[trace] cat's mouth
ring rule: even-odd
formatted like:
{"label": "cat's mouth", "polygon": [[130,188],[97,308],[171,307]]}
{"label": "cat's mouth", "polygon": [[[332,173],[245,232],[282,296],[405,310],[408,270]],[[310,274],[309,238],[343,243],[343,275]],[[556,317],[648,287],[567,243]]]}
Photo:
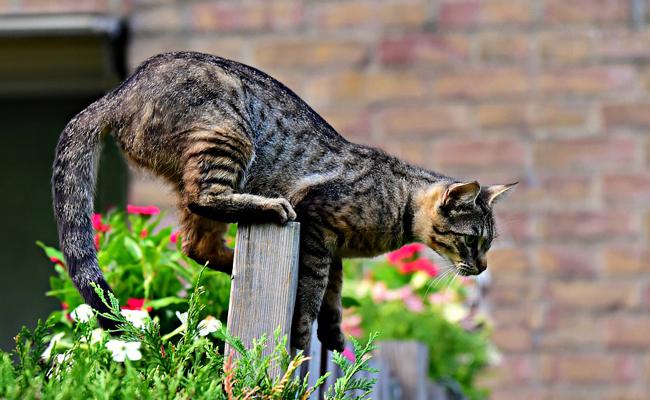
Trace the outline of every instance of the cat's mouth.
{"label": "cat's mouth", "polygon": [[470,276],[477,275],[480,273],[479,269],[475,267],[465,263],[460,263],[457,265],[457,269],[460,275],[465,276]]}

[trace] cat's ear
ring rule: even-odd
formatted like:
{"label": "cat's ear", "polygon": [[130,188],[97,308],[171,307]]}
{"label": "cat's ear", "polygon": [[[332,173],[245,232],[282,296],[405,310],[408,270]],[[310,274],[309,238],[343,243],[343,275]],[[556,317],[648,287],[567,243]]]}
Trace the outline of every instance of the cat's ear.
{"label": "cat's ear", "polygon": [[448,186],[441,197],[441,206],[444,207],[462,204],[473,204],[480,192],[480,186],[478,182],[474,181],[473,182],[461,183],[454,183]]}
{"label": "cat's ear", "polygon": [[485,187],[483,189],[485,193],[488,205],[491,206],[498,200],[502,198],[504,194],[505,194],[513,188],[519,183],[517,182],[509,184],[501,185],[493,185]]}

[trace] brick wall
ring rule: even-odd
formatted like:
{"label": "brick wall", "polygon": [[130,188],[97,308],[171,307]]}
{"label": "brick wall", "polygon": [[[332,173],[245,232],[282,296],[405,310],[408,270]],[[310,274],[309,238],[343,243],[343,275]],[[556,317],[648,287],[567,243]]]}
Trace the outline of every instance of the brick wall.
{"label": "brick wall", "polygon": [[[650,83],[650,0],[356,0],[346,1],[278,0],[173,1],[169,0],[81,1],[0,0],[0,11],[110,11],[130,9],[133,38],[129,51],[131,68],[153,53],[190,48],[232,58],[262,68],[290,86],[349,139],[383,148],[413,162],[449,174],[490,183],[522,181],[515,194],[500,207],[499,218],[501,235],[491,255],[492,286],[489,297],[495,328],[494,339],[503,353],[502,365],[485,376],[484,383],[494,389],[494,399],[650,399],[650,209]],[[135,201],[168,202],[159,198],[160,188],[151,182],[134,186]]]}
{"label": "brick wall", "polygon": [[135,2],[132,22],[134,37],[130,51],[132,66],[156,52],[175,49],[195,49],[229,57],[259,67],[285,82],[349,139],[383,148],[410,161],[442,172],[492,183],[521,180],[519,189],[499,210],[500,236],[490,259],[493,282],[489,297],[495,328],[494,339],[503,353],[503,364],[485,377],[484,383],[493,388],[495,399],[650,399],[650,234],[650,141],[646,136],[650,126],[650,18],[634,14],[632,0],[454,0],[246,1]]}

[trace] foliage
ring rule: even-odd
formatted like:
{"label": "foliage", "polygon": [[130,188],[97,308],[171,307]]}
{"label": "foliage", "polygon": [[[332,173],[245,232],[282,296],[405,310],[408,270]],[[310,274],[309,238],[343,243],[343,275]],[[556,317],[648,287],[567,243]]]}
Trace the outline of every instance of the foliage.
{"label": "foliage", "polygon": [[[142,207],[128,206],[128,213],[111,212],[104,216],[97,214],[93,215],[93,224],[97,233],[95,238],[100,266],[109,284],[123,308],[139,311],[143,310],[158,321],[163,332],[169,332],[176,328],[177,322],[176,312],[187,309],[188,293],[203,267],[181,252],[181,240],[171,227],[159,227],[162,216],[155,207]],[[61,302],[62,310],[53,314],[54,330],[71,332],[73,325],[69,312],[82,304],[83,300],[73,285],[66,271],[63,255],[58,249],[37,242],[53,262],[56,273],[50,280],[51,289],[47,294],[56,298]],[[225,322],[229,300],[230,276],[207,269],[204,273],[204,285],[209,295],[204,298],[204,313]]]}
{"label": "foliage", "polygon": [[[158,321],[150,320],[140,329],[122,315],[118,300],[111,295],[105,302],[112,312],[103,315],[118,322],[122,334],[118,340],[97,329],[95,316],[74,325],[69,342],[57,341],[51,329],[59,323],[54,315],[45,324],[39,323],[33,333],[24,328],[16,338],[15,365],[10,354],[0,352],[0,398],[7,399],[37,398],[42,399],[130,398],[143,399],[305,399],[326,380],[326,376],[321,377],[313,387],[308,386],[308,376],[300,378],[293,373],[307,358],[300,353],[292,359],[286,350],[286,338],[275,338],[275,346],[270,355],[263,355],[265,339],[258,340],[249,351],[238,339],[230,335],[223,324],[218,324],[211,333],[227,344],[238,354],[237,358],[224,358],[216,345],[202,332],[200,316],[205,288],[197,286],[190,298],[185,321],[181,323],[180,337],[177,341],[161,336]],[[337,359],[348,373],[335,384],[336,389],[325,398],[329,400],[362,399],[357,396],[350,396],[349,392],[356,387],[371,388],[372,383],[367,380],[355,380],[354,373],[365,368],[364,357],[373,344],[369,343],[356,352],[358,362],[350,363],[338,354]],[[269,373],[274,367],[279,368],[280,374],[273,376]]]}
{"label": "foliage", "polygon": [[344,294],[350,307],[345,311],[344,328],[346,332],[367,339],[371,332],[379,331],[381,339],[402,339],[415,340],[425,343],[429,350],[429,374],[431,378],[453,390],[473,399],[487,398],[487,391],[476,388],[475,379],[488,364],[496,353],[489,341],[489,328],[485,317],[473,307],[468,306],[469,299],[477,289],[474,281],[466,278],[460,278],[450,269],[441,273],[440,268],[424,256],[425,249],[423,245],[411,244],[381,259],[356,261],[348,261],[345,266],[346,280],[344,284]]}

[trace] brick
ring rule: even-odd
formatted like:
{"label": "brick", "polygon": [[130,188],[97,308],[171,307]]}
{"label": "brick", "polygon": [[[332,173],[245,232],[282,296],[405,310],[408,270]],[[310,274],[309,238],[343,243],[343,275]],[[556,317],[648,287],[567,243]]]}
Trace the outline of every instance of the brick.
{"label": "brick", "polygon": [[467,62],[469,58],[470,48],[469,38],[458,35],[422,34],[407,34],[398,36],[390,36],[382,39],[379,45],[378,52],[379,62],[385,65],[396,66],[410,65],[435,66],[455,65]]}
{"label": "brick", "polygon": [[632,137],[620,136],[568,139],[541,141],[536,143],[534,151],[534,164],[539,168],[551,170],[582,170],[586,171],[620,169],[630,169],[635,163],[637,143]]}
{"label": "brick", "polygon": [[258,31],[270,29],[288,29],[298,27],[302,21],[303,12],[301,5],[298,1],[277,2],[267,2],[259,0],[251,3],[229,2],[220,2],[200,1],[190,6],[192,26],[196,31],[211,32],[237,32]]}
{"label": "brick", "polygon": [[540,59],[543,65],[574,65],[587,63],[593,55],[592,43],[592,39],[588,32],[544,32],[540,34],[539,47]]}
{"label": "brick", "polygon": [[525,35],[516,35],[490,32],[481,34],[478,39],[479,47],[479,54],[482,61],[491,64],[498,64],[503,63],[507,64],[518,63],[522,63],[528,61],[530,54],[530,44],[529,37]]}
{"label": "brick", "polygon": [[615,316],[608,320],[606,326],[606,343],[609,348],[618,349],[650,349],[650,335],[647,333],[650,332],[650,317],[642,316]]}
{"label": "brick", "polygon": [[394,138],[399,137],[419,136],[426,137],[432,134],[440,133],[465,132],[468,128],[469,113],[466,107],[453,105],[443,106],[430,105],[428,106],[410,106],[408,107],[400,106],[388,108],[382,111],[379,115],[378,122],[384,134]]}
{"label": "brick", "polygon": [[313,10],[313,24],[320,29],[331,30],[338,30],[351,28],[362,29],[377,29],[383,27],[417,27],[423,25],[426,20],[426,5],[424,1],[419,0],[398,3],[394,4],[381,2],[360,1],[336,2],[314,5]]}
{"label": "brick", "polygon": [[533,107],[531,119],[531,125],[535,127],[550,128],[563,127],[572,127],[577,128],[586,126],[592,113],[591,107],[589,105],[555,101],[551,102],[536,103]]}
{"label": "brick", "polygon": [[617,276],[625,274],[645,274],[650,272],[650,249],[643,247],[624,245],[610,246],[605,249],[604,254],[604,259],[605,271],[612,276]]}
{"label": "brick", "polygon": [[617,91],[621,92],[633,90],[638,85],[636,72],[634,68],[627,66],[615,66],[607,67],[598,66],[591,67],[564,69],[546,70],[541,73],[538,82],[539,91],[544,94],[585,95],[608,94]]}
{"label": "brick", "polygon": [[496,276],[490,287],[487,298],[490,304],[501,306],[516,306],[521,307],[533,298],[533,283],[527,278],[514,275],[510,275],[506,276]]}
{"label": "brick", "polygon": [[547,276],[555,276],[565,278],[592,278],[596,275],[597,269],[596,261],[592,250],[588,250],[578,246],[556,245],[545,245],[536,249],[535,254],[537,261],[538,267],[542,269]]}
{"label": "brick", "polygon": [[13,9],[20,12],[35,13],[66,13],[89,12],[108,12],[113,11],[111,3],[107,0],[61,0],[57,1],[45,0],[21,0],[19,7]]}
{"label": "brick", "polygon": [[587,211],[565,212],[552,212],[545,215],[540,222],[540,234],[547,240],[568,242],[567,241],[583,242],[587,241],[610,240],[617,237],[635,237],[640,234],[640,224],[636,215],[626,211]]}
{"label": "brick", "polygon": [[468,0],[466,1],[446,1],[439,5],[438,22],[439,26],[443,28],[453,28],[464,29],[488,26],[523,25],[530,23],[532,20],[532,10],[529,3],[521,1],[495,0],[484,1]]}
{"label": "brick", "polygon": [[[517,386],[515,387],[503,386],[505,387],[499,387],[491,391],[489,398],[493,400],[519,400],[523,399],[530,400],[551,400],[545,394],[546,390],[541,388],[527,387],[526,386],[522,387]],[[568,400],[564,398],[556,398],[553,400]]]}
{"label": "brick", "polygon": [[358,42],[344,41],[290,40],[282,40],[259,42],[253,51],[254,64],[262,69],[271,68],[307,68],[314,69],[332,67],[349,67],[361,64],[367,58],[367,52],[364,46]]}
{"label": "brick", "polygon": [[510,247],[502,247],[500,248],[493,248],[488,253],[488,268],[493,272],[499,274],[525,274],[529,272],[530,268],[530,261],[528,255],[521,249]]}
{"label": "brick", "polygon": [[549,298],[553,305],[557,307],[563,307],[568,310],[573,309],[608,311],[633,308],[639,305],[639,297],[638,288],[634,283],[620,282],[611,282],[607,281],[599,282],[576,281],[574,282],[554,282],[549,285]]}
{"label": "brick", "polygon": [[311,79],[308,83],[305,91],[310,102],[321,103],[345,101],[364,102],[374,102],[396,100],[417,99],[425,96],[426,92],[422,79],[415,74],[408,72],[396,72],[392,73],[380,72],[363,74],[355,72],[344,72],[325,75]]}
{"label": "brick", "polygon": [[319,114],[341,134],[346,137],[354,137],[352,138],[366,137],[370,136],[371,129],[369,112],[365,109],[337,108],[330,108],[328,109],[320,110]]}
{"label": "brick", "polygon": [[407,162],[426,168],[430,167],[430,149],[431,145],[430,141],[425,139],[405,140],[404,139],[394,140],[384,140],[379,147]]}
{"label": "brick", "polygon": [[507,386],[530,383],[533,379],[535,374],[535,369],[534,362],[530,355],[506,353],[502,355],[499,363],[482,372],[478,378],[477,386],[482,388],[486,387],[490,388],[502,386]]}
{"label": "brick", "polygon": [[486,128],[500,128],[511,127],[523,129],[527,127],[529,122],[529,106],[520,102],[502,103],[491,103],[480,104],[477,109],[476,116],[479,126]]}
{"label": "brick", "polygon": [[552,24],[581,23],[620,23],[627,22],[630,17],[630,2],[626,1],[612,0],[573,0],[569,2],[562,0],[549,0],[545,2],[544,17],[546,22]]}
{"label": "brick", "polygon": [[444,73],[438,74],[433,84],[433,91],[436,96],[445,97],[476,99],[491,99],[502,97],[520,97],[526,94],[530,91],[530,82],[528,76],[524,71],[516,69],[502,68],[497,69],[492,69],[472,70]]}
{"label": "brick", "polygon": [[548,208],[553,209],[565,209],[570,206],[575,206],[584,207],[591,195],[592,189],[592,181],[588,177],[562,174],[560,175],[551,175],[540,178],[540,191],[536,193],[538,200],[544,201]]}
{"label": "brick", "polygon": [[[247,40],[241,37],[224,37],[217,40],[210,36],[202,35],[193,35],[187,39],[189,43],[188,43],[187,47],[192,50],[211,54],[241,62],[250,63],[250,60],[247,59],[247,54],[246,50]],[[288,84],[288,82],[283,82],[284,84]],[[141,38],[138,42],[142,40]]]}
{"label": "brick", "polygon": [[640,128],[645,129],[650,128],[650,104],[646,103],[640,104],[629,104],[607,105],[603,107],[603,118],[607,127],[610,128],[617,128],[621,127],[628,128]]}
{"label": "brick", "polygon": [[160,33],[179,32],[184,26],[183,13],[179,11],[178,6],[173,4],[163,4],[155,7],[145,8],[140,10],[132,16],[130,26],[135,33]]}
{"label": "brick", "polygon": [[610,62],[619,62],[628,61],[641,62],[650,60],[650,53],[648,50],[650,47],[650,30],[627,30],[607,31],[603,32],[595,43],[595,56],[602,60]]}
{"label": "brick", "polygon": [[646,205],[650,199],[650,172],[633,172],[631,173],[624,173],[608,174],[603,177],[603,183],[602,187],[604,197],[609,204],[626,205]]}
{"label": "brick", "polygon": [[519,307],[516,305],[512,307],[498,307],[490,310],[490,314],[494,321],[495,325],[506,327],[519,326],[528,329],[533,328],[540,318],[543,319],[543,316],[536,315],[539,313],[539,305],[537,308]]}
{"label": "brick", "polygon": [[516,327],[496,327],[492,333],[491,339],[497,347],[503,351],[510,352],[520,352],[530,350],[532,346],[532,341],[531,332],[527,329]]}
{"label": "brick", "polygon": [[452,138],[446,139],[442,139],[436,142],[433,154],[436,164],[442,168],[451,167],[480,167],[488,165],[492,167],[523,167],[526,158],[524,145],[520,139],[514,138],[486,137],[484,138],[476,138],[458,139]]}
{"label": "brick", "polygon": [[577,383],[605,383],[616,382],[620,383],[631,382],[636,378],[637,374],[635,362],[633,357],[629,355],[615,355],[592,353],[586,353],[582,354],[543,355],[540,359],[540,367],[541,377],[543,381],[557,382],[561,381]]}
{"label": "brick", "polygon": [[583,350],[602,347],[605,341],[605,322],[603,318],[586,314],[565,312],[559,307],[550,311],[547,320],[548,324],[544,328],[540,340],[539,347],[546,350]]}
{"label": "brick", "polygon": [[527,213],[514,211],[507,208],[501,208],[497,206],[495,210],[497,230],[498,230],[500,236],[498,240],[502,240],[508,243],[514,243],[519,244],[530,241],[535,238],[532,227],[533,223],[531,216]]}

